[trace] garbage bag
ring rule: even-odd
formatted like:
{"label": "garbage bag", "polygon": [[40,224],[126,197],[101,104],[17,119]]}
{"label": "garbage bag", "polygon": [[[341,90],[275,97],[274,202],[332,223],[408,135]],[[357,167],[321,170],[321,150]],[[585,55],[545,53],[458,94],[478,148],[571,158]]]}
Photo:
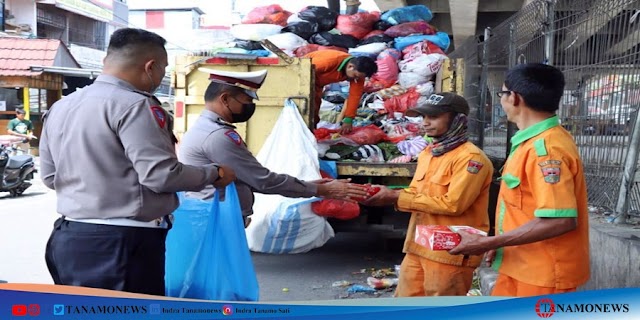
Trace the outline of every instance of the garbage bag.
{"label": "garbage bag", "polygon": [[365,45],[373,43],[385,43],[389,46],[393,45],[394,38],[388,36],[384,34],[380,34],[368,37],[367,37],[360,41],[360,45]]}
{"label": "garbage bag", "polygon": [[282,26],[270,24],[239,24],[231,27],[230,32],[233,37],[243,40],[260,41],[270,36],[281,33]]}
{"label": "garbage bag", "polygon": [[[319,200],[318,198],[302,199],[287,198],[279,195],[258,194],[255,197],[252,220],[246,230],[248,244],[252,251],[281,254],[286,253],[299,253],[306,252],[323,245],[335,235],[331,227],[324,218],[317,215],[311,210],[311,202]],[[287,174],[306,181],[320,179],[317,144],[315,138],[308,128],[293,100],[287,99],[284,108],[256,158],[264,166],[274,172]]]}
{"label": "garbage bag", "polygon": [[373,30],[373,25],[378,21],[380,16],[378,12],[369,13],[367,12],[360,12],[350,15],[339,15],[337,19],[337,23],[335,29],[339,30],[343,34],[347,34],[359,39],[364,38],[367,34]]}
{"label": "garbage bag", "polygon": [[348,35],[338,35],[325,31],[313,35],[309,40],[310,44],[311,43],[327,46],[336,46],[344,48],[353,48],[357,47],[359,43],[358,39],[352,36]]}
{"label": "garbage bag", "polygon": [[436,45],[428,41],[423,41],[406,47],[402,50],[403,60],[413,60],[423,54],[433,54],[438,53],[444,55],[444,52]]}
{"label": "garbage bag", "polygon": [[308,44],[306,40],[297,35],[293,33],[288,32],[286,33],[282,33],[270,36],[265,38],[270,41],[279,48],[288,51],[292,52],[301,47]]}
{"label": "garbage bag", "polygon": [[255,24],[260,23],[273,24],[283,26],[287,25],[287,20],[292,13],[283,9],[280,5],[274,4],[273,5],[257,7],[250,11],[242,21],[243,24]]}
{"label": "garbage bag", "polygon": [[434,35],[414,35],[405,37],[401,37],[395,38],[395,49],[402,50],[406,47],[413,44],[427,40],[435,44],[443,50],[445,51],[449,48],[450,42],[449,35],[443,32],[438,32]]}
{"label": "garbage bag", "polygon": [[294,22],[288,23],[286,27],[282,29],[282,32],[290,32],[295,34],[306,40],[308,40],[311,36],[319,31],[318,24],[314,22],[304,21]]}
{"label": "garbage bag", "polygon": [[212,202],[186,197],[180,192],[181,203],[174,213],[175,221],[166,239],[166,256],[165,279],[166,295],[172,297],[232,301],[257,301],[259,293],[258,282],[247,244],[241,210],[235,184],[226,186],[224,202],[220,200],[218,191]]}
{"label": "garbage bag", "polygon": [[370,43],[372,44],[361,45],[355,48],[351,48],[348,52],[355,56],[360,55],[367,55],[373,58],[374,59],[376,59],[379,54],[386,49],[387,49],[387,47],[386,43]]}
{"label": "garbage bag", "polygon": [[400,51],[393,49],[386,49],[380,54],[376,60],[376,63],[378,67],[378,71],[365,83],[365,92],[375,92],[389,87],[396,83],[398,79],[399,70],[397,61],[400,56]]}
{"label": "garbage bag", "polygon": [[380,30],[372,30],[364,36],[361,40],[361,41],[373,36],[380,35],[384,34],[384,31]]}
{"label": "garbage bag", "polygon": [[309,6],[304,9],[298,13],[298,18],[304,20],[312,22],[316,22],[319,26],[320,31],[328,31],[336,27],[337,20],[338,14],[332,11],[325,7],[317,6]]}
{"label": "garbage bag", "polygon": [[414,5],[393,9],[388,11],[382,14],[381,19],[393,25],[397,25],[406,22],[418,21],[422,21],[429,22],[434,17],[430,9],[423,5]]}
{"label": "garbage bag", "polygon": [[415,107],[418,100],[421,96],[418,92],[416,92],[415,88],[411,88],[401,95],[392,97],[384,101],[384,106],[387,113],[392,115],[395,112],[399,112],[403,113],[407,110]]}
{"label": "garbage bag", "polygon": [[249,51],[254,50],[262,50],[264,49],[260,43],[261,42],[255,41],[246,40],[238,39],[234,39],[235,47],[244,49]]}
{"label": "garbage bag", "polygon": [[374,30],[382,30],[382,31],[386,30],[392,26],[394,25],[384,20],[379,20],[373,25]]}
{"label": "garbage bag", "polygon": [[411,72],[415,73],[424,77],[429,77],[437,73],[440,69],[443,63],[447,58],[445,55],[439,54],[423,54],[412,60],[404,60],[399,63],[399,67],[401,72]]}
{"label": "garbage bag", "polygon": [[297,57],[303,57],[308,53],[320,50],[337,50],[339,51],[348,52],[348,49],[340,47],[332,46],[324,46],[316,44],[309,44],[299,48],[294,51],[294,55]]}
{"label": "garbage bag", "polygon": [[384,31],[384,34],[394,38],[399,37],[403,37],[408,36],[414,34],[418,34],[431,35],[436,34],[436,29],[424,21],[416,21],[412,22],[408,22],[393,26],[388,29]]}
{"label": "garbage bag", "polygon": [[427,141],[421,135],[410,140],[401,141],[397,145],[399,151],[405,155],[408,155],[414,157],[423,151],[428,145]]}
{"label": "garbage bag", "polygon": [[421,74],[416,73],[412,72],[408,71],[410,72],[400,72],[398,75],[398,83],[403,87],[408,89],[427,82],[430,80],[430,77],[421,75]]}

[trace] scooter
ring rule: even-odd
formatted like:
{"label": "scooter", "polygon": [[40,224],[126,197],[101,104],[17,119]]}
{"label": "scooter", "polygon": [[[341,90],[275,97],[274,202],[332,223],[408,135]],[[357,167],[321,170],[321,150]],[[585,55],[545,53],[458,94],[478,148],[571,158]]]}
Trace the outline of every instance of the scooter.
{"label": "scooter", "polygon": [[34,178],[34,173],[36,172],[34,160],[31,155],[26,155],[9,156],[15,149],[10,144],[0,143],[0,176],[2,179],[0,182],[0,192],[9,192],[12,197],[16,197],[24,193],[24,191],[32,185],[30,181]]}

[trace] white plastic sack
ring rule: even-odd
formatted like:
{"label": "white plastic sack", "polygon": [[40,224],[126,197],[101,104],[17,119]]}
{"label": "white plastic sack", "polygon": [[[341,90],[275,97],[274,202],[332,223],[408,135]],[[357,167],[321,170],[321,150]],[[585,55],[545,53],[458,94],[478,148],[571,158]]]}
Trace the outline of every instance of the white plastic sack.
{"label": "white plastic sack", "polygon": [[353,54],[355,53],[372,55],[376,55],[376,56],[388,48],[386,43],[372,43],[370,44],[362,45],[355,48],[353,48],[349,49],[349,53]]}
{"label": "white plastic sack", "polygon": [[279,48],[287,52],[292,52],[301,47],[308,45],[308,42],[299,36],[293,33],[288,32],[284,33],[281,33],[270,36],[266,38]]}
{"label": "white plastic sack", "polygon": [[424,83],[417,86],[416,87],[416,92],[420,94],[422,98],[423,97],[428,97],[435,92],[434,83],[430,81],[431,82]]}
{"label": "white plastic sack", "polygon": [[422,54],[413,60],[407,61],[399,61],[400,72],[412,72],[420,75],[424,77],[429,77],[437,73],[443,64],[443,61],[447,59],[446,55],[438,54]]}
{"label": "white plastic sack", "polygon": [[297,13],[293,13],[295,14],[290,15],[288,19],[287,20],[287,24],[289,24],[291,23],[304,21],[306,20],[301,19]]}
{"label": "white plastic sack", "polygon": [[268,37],[273,35],[280,34],[283,27],[278,25],[268,24],[239,24],[231,27],[230,32],[233,37],[243,40],[260,41]]}
{"label": "white plastic sack", "polygon": [[429,80],[429,78],[413,72],[400,72],[398,76],[398,82],[400,86],[406,89],[425,83]]}
{"label": "white plastic sack", "polygon": [[[250,250],[255,252],[274,253],[303,253],[323,245],[334,236],[334,231],[324,217],[317,216],[311,209],[310,203],[320,199],[288,198],[278,195],[255,194],[255,202],[253,208],[252,220],[246,231],[247,239]],[[320,179],[317,145],[315,137],[307,128],[294,102],[288,99],[273,129],[256,158],[264,166],[272,171],[291,175],[301,180],[315,180]]]}

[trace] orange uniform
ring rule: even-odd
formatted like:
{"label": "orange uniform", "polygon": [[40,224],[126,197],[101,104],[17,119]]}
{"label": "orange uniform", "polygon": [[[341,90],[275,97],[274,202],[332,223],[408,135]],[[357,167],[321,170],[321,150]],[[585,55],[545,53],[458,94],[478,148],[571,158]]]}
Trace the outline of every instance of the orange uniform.
{"label": "orange uniform", "polygon": [[502,172],[502,183],[498,199],[498,209],[496,215],[497,233],[501,234],[517,228],[536,218],[562,218],[573,217],[577,218],[577,228],[560,236],[534,243],[498,249],[493,265],[499,273],[499,279],[494,288],[493,295],[525,296],[540,294],[547,294],[571,291],[586,282],[590,277],[589,258],[589,233],[586,183],[578,150],[571,135],[559,125],[558,117],[554,116],[518,132],[511,140],[512,144],[511,152]]}
{"label": "orange uniform", "polygon": [[[303,57],[307,58],[311,58],[315,71],[315,95],[314,103],[316,123],[319,121],[319,112],[324,86],[335,83],[347,80],[347,77],[344,71],[348,62],[352,57],[350,54],[341,51],[331,50],[320,50],[309,53]],[[357,110],[364,88],[364,80],[349,80],[350,85],[349,94],[345,107],[344,117],[355,118]]]}
{"label": "orange uniform", "polygon": [[471,142],[467,142],[438,157],[432,156],[430,146],[419,155],[416,172],[409,187],[401,192],[397,204],[397,210],[411,212],[411,216],[403,251],[407,254],[402,264],[396,296],[445,295],[465,295],[470,288],[473,270],[481,263],[481,256],[466,257],[461,255],[451,255],[446,251],[433,251],[414,242],[416,225],[466,225],[485,231],[489,229],[488,209],[489,189],[493,172],[492,164],[483,152]]}

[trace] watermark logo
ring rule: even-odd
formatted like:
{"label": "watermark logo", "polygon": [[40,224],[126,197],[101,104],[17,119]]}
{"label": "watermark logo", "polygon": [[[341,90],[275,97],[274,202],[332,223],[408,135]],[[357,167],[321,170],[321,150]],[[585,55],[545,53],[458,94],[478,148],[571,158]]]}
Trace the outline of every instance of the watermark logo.
{"label": "watermark logo", "polygon": [[27,306],[25,305],[13,305],[12,308],[12,315],[15,316],[26,316],[27,314]]}
{"label": "watermark logo", "polygon": [[53,306],[53,315],[58,316],[66,315],[65,314],[65,305],[57,304]]}
{"label": "watermark logo", "polygon": [[30,316],[36,316],[40,315],[40,305],[38,304],[31,304],[27,306],[27,311]]}
{"label": "watermark logo", "polygon": [[222,311],[223,315],[228,316],[232,315],[233,313],[233,307],[230,305],[225,305],[222,307]]}
{"label": "watermark logo", "polygon": [[538,316],[542,318],[550,318],[556,311],[556,306],[552,299],[548,298],[542,298],[537,301],[535,308],[535,310]]}

